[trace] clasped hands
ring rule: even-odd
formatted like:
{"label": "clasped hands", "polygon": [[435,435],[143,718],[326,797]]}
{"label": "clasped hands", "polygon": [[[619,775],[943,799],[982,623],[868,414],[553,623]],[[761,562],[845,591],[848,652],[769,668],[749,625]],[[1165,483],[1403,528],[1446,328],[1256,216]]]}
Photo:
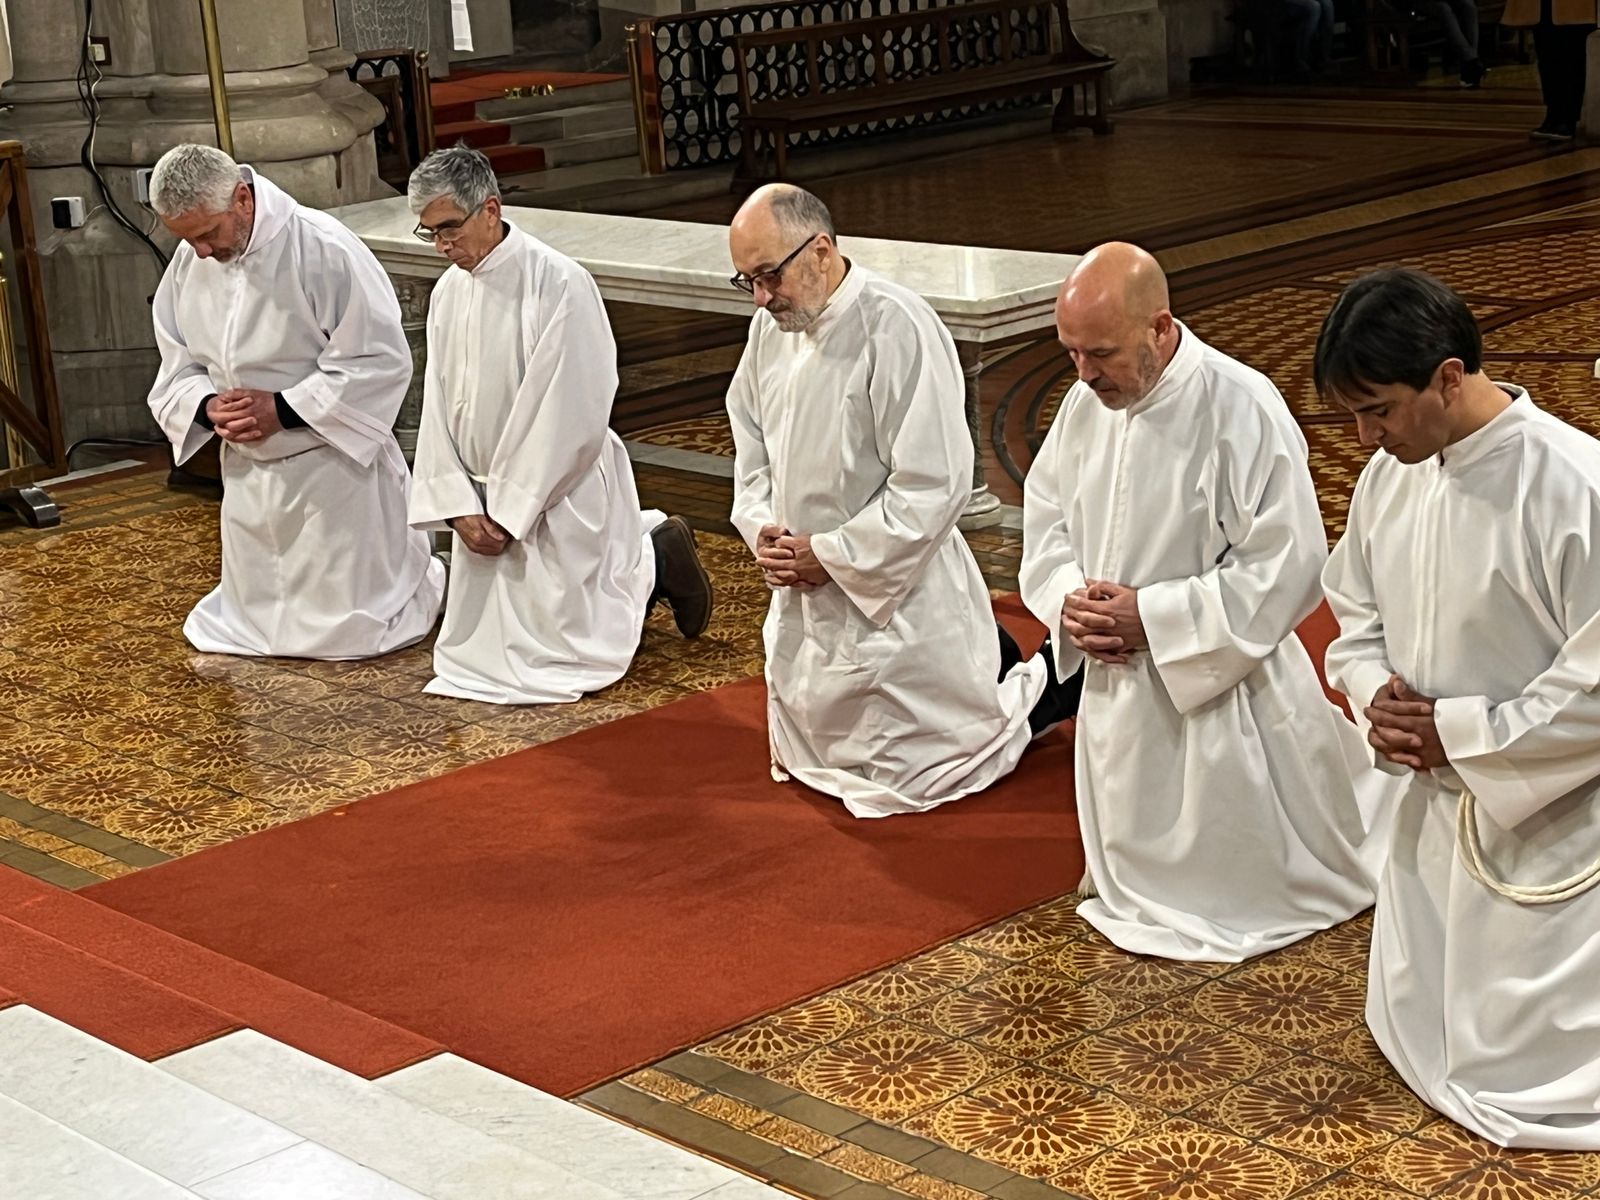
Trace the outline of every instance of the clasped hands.
{"label": "clasped hands", "polygon": [[1087,580],[1085,587],[1074,591],[1065,598],[1061,614],[1061,624],[1074,646],[1096,660],[1109,664],[1126,664],[1133,652],[1148,649],[1148,643],[1138,610],[1136,589],[1107,581]]}
{"label": "clasped hands", "polygon": [[1392,675],[1389,680],[1374,696],[1371,704],[1362,711],[1369,724],[1368,743],[1390,761],[1420,772],[1448,764],[1437,729],[1434,710],[1435,700],[1411,689],[1399,675]]}
{"label": "clasped hands", "polygon": [[451,519],[447,522],[470,552],[486,556],[498,556],[511,544],[509,532],[485,514],[471,514]]}
{"label": "clasped hands", "polygon": [[257,389],[231,388],[214,396],[206,403],[206,414],[218,436],[225,441],[237,444],[259,441],[281,430],[274,393]]}
{"label": "clasped hands", "polygon": [[797,536],[777,525],[766,525],[758,532],[756,560],[763,572],[765,582],[770,589],[792,588],[807,590],[825,585],[832,579],[811,550],[811,536]]}

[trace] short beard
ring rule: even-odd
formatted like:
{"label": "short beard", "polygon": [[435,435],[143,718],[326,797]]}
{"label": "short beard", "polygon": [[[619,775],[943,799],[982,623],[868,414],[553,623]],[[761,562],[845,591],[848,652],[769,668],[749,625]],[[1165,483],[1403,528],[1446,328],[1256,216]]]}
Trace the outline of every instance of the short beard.
{"label": "short beard", "polygon": [[771,314],[779,329],[785,333],[799,333],[810,327],[820,314],[820,309],[795,306],[780,314],[776,313]]}

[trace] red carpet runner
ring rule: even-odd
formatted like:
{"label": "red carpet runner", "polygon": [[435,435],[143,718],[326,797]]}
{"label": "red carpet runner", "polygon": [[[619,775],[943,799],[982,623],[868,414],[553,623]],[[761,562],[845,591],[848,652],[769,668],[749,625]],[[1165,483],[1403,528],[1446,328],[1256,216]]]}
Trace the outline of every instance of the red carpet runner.
{"label": "red carpet runner", "polygon": [[[924,815],[857,822],[835,801],[767,778],[763,685],[751,679],[94,887],[81,895],[444,1044],[456,1053],[557,1094],[570,1095],[730,1028],[1072,889],[1083,869],[1072,795],[1070,740],[1063,735],[1033,748],[1013,775],[988,792]],[[1317,661],[1331,629],[1324,610],[1301,631]],[[1014,628],[1019,605],[996,605]]]}
{"label": "red carpet runner", "polygon": [[1070,741],[1036,746],[1017,773],[989,792],[925,815],[857,822],[835,801],[767,778],[763,684],[752,679],[94,887],[82,895],[447,1045],[452,1051],[552,1092],[570,1095],[689,1044],[1071,889],[1083,868],[1071,798]]}

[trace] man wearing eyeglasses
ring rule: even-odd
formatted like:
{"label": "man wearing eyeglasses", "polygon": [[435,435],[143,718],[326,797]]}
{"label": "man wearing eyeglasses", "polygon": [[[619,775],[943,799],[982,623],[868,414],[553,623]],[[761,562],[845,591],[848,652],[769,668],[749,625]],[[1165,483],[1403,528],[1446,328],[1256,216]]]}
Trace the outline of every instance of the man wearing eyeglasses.
{"label": "man wearing eyeglasses", "polygon": [[501,704],[567,703],[619,680],[633,659],[647,612],[658,598],[668,601],[681,634],[697,638],[711,619],[712,589],[685,520],[641,511],[626,448],[607,426],[618,381],[615,345],[597,285],[581,266],[503,220],[497,179],[486,156],[463,146],[432,153],[413,173],[407,191],[419,238],[433,243],[453,264],[434,289],[428,322],[428,355],[411,506],[413,526],[454,532],[449,587],[428,692]]}
{"label": "man wearing eyeglasses", "polygon": [[985,581],[956,524],[969,494],[974,450],[964,415],[964,381],[953,341],[931,307],[918,296],[841,256],[827,209],[815,196],[788,185],[770,185],[752,194],[729,231],[735,286],[752,295],[758,309],[727,400],[736,448],[734,523],[750,546],[774,596],[764,628],[773,772],[840,798],[856,817],[923,811],[981,790],[1011,771],[1033,736],[1073,714],[1077,684],[1055,687],[1047,656],[1022,662],[1012,642],[997,630]]}
{"label": "man wearing eyeglasses", "polygon": [[179,243],[153,300],[153,323],[162,364],[147,401],[181,464],[214,436],[223,442],[222,566],[220,584],[197,604],[182,628],[191,645],[202,652],[354,660],[384,653],[422,639],[436,619],[446,574],[422,535],[407,527],[407,469],[391,427],[413,372],[394,288],[371,252],[342,223],[300,205],[268,179],[213,147],[185,144],[164,154],[152,172],[151,205]]}

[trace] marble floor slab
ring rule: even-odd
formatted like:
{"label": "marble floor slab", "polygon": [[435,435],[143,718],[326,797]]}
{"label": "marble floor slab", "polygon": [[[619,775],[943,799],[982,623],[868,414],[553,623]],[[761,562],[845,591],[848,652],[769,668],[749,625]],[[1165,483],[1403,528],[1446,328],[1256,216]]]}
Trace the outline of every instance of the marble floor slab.
{"label": "marble floor slab", "polygon": [[578,1177],[556,1165],[396,1096],[371,1082],[350,1074],[247,1029],[162,1060],[160,1066],[175,1076],[235,1102],[280,1125],[435,1200],[622,1200],[622,1194]]}
{"label": "marble floor slab", "polygon": [[290,1147],[302,1139],[284,1129],[32,1008],[17,1006],[0,1012],[0,1093],[155,1173],[187,1186]]}
{"label": "marble floor slab", "polygon": [[65,1126],[5,1096],[0,1096],[0,1181],[4,1186],[4,1196],[33,1200],[193,1200],[196,1194],[148,1171]]}
{"label": "marble floor slab", "polygon": [[453,1055],[441,1055],[377,1080],[385,1090],[525,1150],[589,1180],[611,1188],[635,1200],[694,1200],[744,1178],[729,1168]]}

